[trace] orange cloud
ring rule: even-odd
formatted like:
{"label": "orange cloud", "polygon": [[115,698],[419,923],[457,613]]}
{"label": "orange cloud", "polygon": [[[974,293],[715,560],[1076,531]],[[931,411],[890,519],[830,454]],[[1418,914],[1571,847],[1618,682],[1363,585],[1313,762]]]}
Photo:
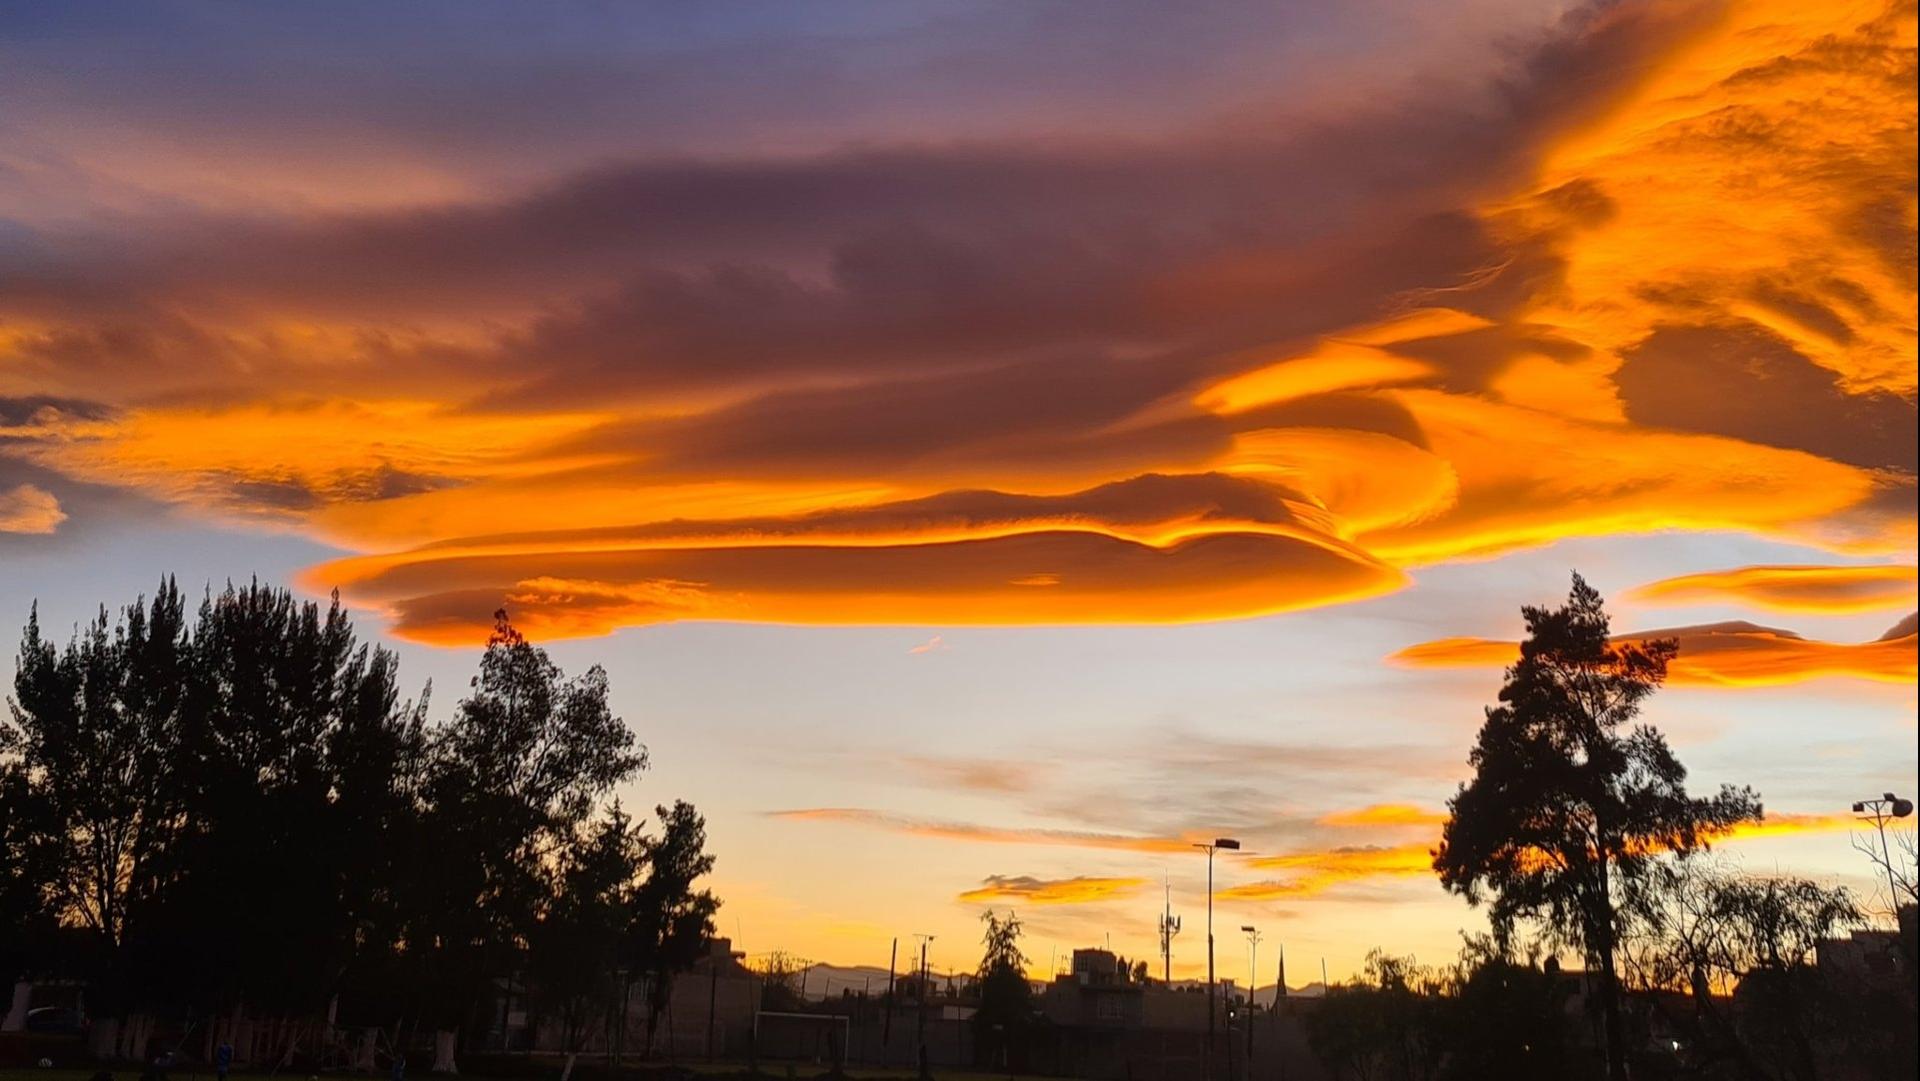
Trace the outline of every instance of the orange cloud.
{"label": "orange cloud", "polygon": [[1668,578],[1637,587],[1624,595],[1631,600],[1652,604],[1726,601],[1775,610],[1844,613],[1913,606],[1920,583],[1920,568],[1899,564],[1856,566],[1752,566]]}
{"label": "orange cloud", "polygon": [[1355,328],[1326,337],[1314,351],[1253,369],[1207,388],[1196,401],[1203,408],[1223,414],[1243,413],[1261,406],[1349,390],[1418,381],[1438,374],[1432,365],[1391,353],[1386,348],[1398,342],[1465,332],[1490,325],[1486,319],[1456,310],[1438,307],[1407,315],[1377,326]]}
{"label": "orange cloud", "polygon": [[956,899],[964,903],[1016,902],[1035,905],[1065,905],[1091,903],[1129,897],[1148,884],[1148,879],[1125,877],[1077,877],[1065,879],[1042,879],[1029,876],[1008,876],[994,875],[985,879],[980,887],[962,892]]}
{"label": "orange cloud", "polygon": [[1288,878],[1237,885],[1220,891],[1220,896],[1244,900],[1269,900],[1311,897],[1350,882],[1380,878],[1432,876],[1432,856],[1429,844],[1415,843],[1390,846],[1354,846],[1255,858],[1249,862],[1256,868],[1294,872]]}
{"label": "orange cloud", "polygon": [[1406,804],[1376,804],[1349,811],[1335,812],[1322,817],[1319,821],[1324,825],[1346,827],[1409,826],[1430,826],[1443,825],[1450,817],[1443,811],[1436,811]]}
{"label": "orange cloud", "polygon": [[54,408],[39,411],[30,424],[10,430],[31,461],[83,481],[136,487],[152,495],[233,516],[311,524],[330,506],[387,504],[419,493],[560,468],[580,460],[539,454],[564,436],[584,431],[598,419],[587,413],[483,416],[430,400],[308,399],[202,407],[141,408],[107,416],[69,416]]}
{"label": "orange cloud", "polygon": [[1847,815],[1835,814],[1813,814],[1775,813],[1767,815],[1761,822],[1742,822],[1717,836],[1716,840],[1733,841],[1763,837],[1812,833],[1849,832],[1859,827],[1859,820]]}
{"label": "orange cloud", "polygon": [[[1669,667],[1669,679],[1673,684],[1742,687],[1780,685],[1827,677],[1846,677],[1896,683],[1914,682],[1920,650],[1913,630],[1867,643],[1834,643],[1807,639],[1791,632],[1737,621],[1614,636],[1615,643],[1635,643],[1656,639],[1676,639],[1681,651]],[[1476,638],[1448,638],[1412,645],[1388,657],[1390,662],[1411,667],[1504,667],[1518,659],[1518,643]]]}
{"label": "orange cloud", "polygon": [[770,812],[770,817],[783,820],[829,822],[852,824],[908,835],[974,843],[1020,845],[1062,846],[1159,854],[1190,851],[1199,837],[1163,838],[1060,829],[999,827],[921,819],[858,808],[810,808]]}
{"label": "orange cloud", "polygon": [[54,533],[67,516],[53,494],[33,484],[23,483],[0,491],[0,533],[33,534],[44,535]]}
{"label": "orange cloud", "polygon": [[[555,638],[605,633],[618,627],[680,619],[725,619],[788,623],[915,624],[936,614],[944,625],[1131,623],[1165,623],[1259,615],[1388,592],[1399,587],[1403,576],[1344,545],[1298,533],[1206,533],[1159,547],[1091,530],[1047,530],[932,543],[812,544],[741,544],[729,547],[554,548],[512,555],[446,555],[422,549],[408,559],[343,560],[308,576],[315,586],[336,587],[389,611],[402,638],[465,645],[485,636],[473,613],[490,600],[508,599],[516,622],[538,637]],[[1046,587],[1030,584],[1039,573],[1051,576]]]}
{"label": "orange cloud", "polygon": [[1491,554],[1574,536],[1683,530],[1736,530],[1806,539],[1814,524],[1869,501],[1882,483],[1871,472],[1800,451],[1785,450],[1712,435],[1651,430],[1554,415],[1514,405],[1428,390],[1386,392],[1416,419],[1432,453],[1448,463],[1458,478],[1459,496],[1445,513],[1359,535],[1357,545],[1400,566]]}
{"label": "orange cloud", "polygon": [[[1700,8],[1624,3],[1564,25],[1531,62],[1487,80],[1517,106],[1505,124],[1442,101],[1293,130],[1042,148],[1003,144],[623,165],[540,179],[526,193],[409,209],[116,218],[112,236],[47,224],[31,245],[65,270],[1,265],[0,412],[0,450],[65,480],[122,487],[224,521],[303,531],[353,554],[303,578],[389,616],[401,638],[448,645],[477,643],[503,603],[531,635],[570,638],[671,620],[940,625],[1167,623],[1260,616],[1377,596],[1404,586],[1410,569],[1582,536],[1685,530],[1737,531],[1858,553],[1913,550],[1915,114],[1912,4],[1752,2]],[[1901,679],[1912,650],[1738,629],[1696,635],[1674,678],[1742,685],[1836,673]],[[1835,611],[1886,591],[1802,578],[1721,586],[1757,602]],[[1403,663],[1488,663],[1504,645],[1453,641],[1407,650]],[[50,529],[44,500],[7,518]],[[875,191],[900,229],[874,229]],[[1413,180],[1379,162],[1426,162]]]}
{"label": "orange cloud", "polygon": [[[1914,227],[1915,142],[1914,15],[1910,2],[1805,4],[1787,0],[1750,0],[1724,6],[1718,25],[1693,36],[1601,120],[1559,136],[1540,172],[1540,192],[1588,192],[1577,214],[1560,214],[1562,281],[1539,298],[1537,314],[1608,357],[1620,357],[1665,323],[1755,323],[1781,338],[1811,363],[1834,374],[1847,393],[1882,391],[1910,397],[1915,389],[1915,281],[1910,262],[1887,257],[1893,245],[1911,246]],[[1536,206],[1511,210],[1515,227],[1538,228]]]}

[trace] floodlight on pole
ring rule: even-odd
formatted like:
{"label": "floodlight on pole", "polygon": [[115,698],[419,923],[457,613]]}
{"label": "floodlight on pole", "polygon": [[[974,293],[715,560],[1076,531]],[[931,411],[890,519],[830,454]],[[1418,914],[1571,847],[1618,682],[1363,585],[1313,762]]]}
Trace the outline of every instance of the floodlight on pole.
{"label": "floodlight on pole", "polygon": [[1890,820],[1907,818],[1914,813],[1913,801],[1898,797],[1893,793],[1885,791],[1880,798],[1855,802],[1852,806],[1853,813],[1875,824],[1881,850],[1883,867],[1887,874],[1889,889],[1889,904],[1898,909],[1900,903],[1899,888],[1895,881],[1893,867],[1885,836],[1885,823]]}
{"label": "floodlight on pole", "polygon": [[1232,838],[1216,838],[1210,843],[1195,843],[1191,846],[1204,850],[1207,855],[1208,878],[1207,883],[1207,945],[1208,965],[1207,996],[1207,1041],[1203,1058],[1203,1078],[1210,1078],[1210,1058],[1215,1038],[1215,1000],[1216,990],[1213,921],[1213,855],[1218,850],[1238,851],[1241,847],[1240,841]]}

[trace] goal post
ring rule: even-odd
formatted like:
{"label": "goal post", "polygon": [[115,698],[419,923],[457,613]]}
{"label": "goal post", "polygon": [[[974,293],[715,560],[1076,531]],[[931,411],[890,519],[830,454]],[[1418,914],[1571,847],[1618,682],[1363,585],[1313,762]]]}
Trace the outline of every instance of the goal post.
{"label": "goal post", "polygon": [[823,1064],[838,1064],[844,1060],[848,1044],[849,1017],[837,1014],[759,1011],[754,1014],[753,1035],[756,1058]]}

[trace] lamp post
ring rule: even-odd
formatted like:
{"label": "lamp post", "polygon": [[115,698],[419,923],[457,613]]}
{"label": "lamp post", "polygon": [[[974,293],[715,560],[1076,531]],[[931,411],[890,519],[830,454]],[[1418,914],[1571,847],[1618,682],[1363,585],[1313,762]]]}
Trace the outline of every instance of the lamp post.
{"label": "lamp post", "polygon": [[919,1004],[916,1039],[917,1047],[917,1077],[924,1081],[931,1077],[930,1060],[926,1043],[926,1022],[929,988],[928,947],[936,935],[921,933],[914,936],[920,940],[920,971],[918,981]]}
{"label": "lamp post", "polygon": [[1207,855],[1207,936],[1208,972],[1207,991],[1207,1042],[1203,1054],[1203,1077],[1210,1078],[1210,1057],[1215,1039],[1215,961],[1213,919],[1213,855],[1218,850],[1237,851],[1242,847],[1237,839],[1227,838],[1217,838],[1210,843],[1196,843],[1192,846],[1204,850]]}
{"label": "lamp post", "polygon": [[1889,903],[1897,913],[1900,903],[1899,891],[1894,876],[1893,866],[1885,839],[1884,824],[1891,819],[1904,819],[1913,813],[1914,805],[1911,801],[1897,797],[1892,792],[1886,792],[1880,798],[1855,802],[1852,806],[1853,813],[1870,819],[1875,824],[1882,854],[1882,865],[1887,875],[1889,887]]}
{"label": "lamp post", "polygon": [[[1246,1015],[1246,1073],[1249,1080],[1253,1075],[1253,1039],[1254,1035],[1253,1012],[1254,998],[1257,986],[1257,946],[1262,934],[1252,925],[1243,925],[1241,929],[1247,936],[1249,944],[1249,985]],[[1276,989],[1276,1010],[1278,990]]]}

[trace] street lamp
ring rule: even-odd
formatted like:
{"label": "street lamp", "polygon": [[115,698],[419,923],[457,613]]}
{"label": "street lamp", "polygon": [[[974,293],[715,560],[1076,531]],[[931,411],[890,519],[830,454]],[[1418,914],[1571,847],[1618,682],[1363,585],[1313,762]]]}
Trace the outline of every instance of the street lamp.
{"label": "street lamp", "polygon": [[1909,800],[1897,797],[1890,791],[1875,799],[1855,802],[1852,806],[1853,814],[1870,817],[1876,827],[1882,853],[1883,868],[1887,874],[1889,886],[1889,902],[1897,911],[1900,904],[1899,890],[1894,878],[1893,866],[1885,839],[1884,824],[1891,819],[1904,819],[1914,812],[1914,804]]}
{"label": "street lamp", "polygon": [[931,1079],[930,1062],[926,1039],[927,1001],[929,993],[928,947],[936,936],[929,933],[916,933],[915,937],[920,940],[920,970],[918,982],[918,993],[919,1003],[916,1038],[917,1048],[917,1077],[923,1081]]}
{"label": "street lamp", "polygon": [[[1253,1070],[1253,1038],[1254,1034],[1253,1013],[1254,999],[1257,986],[1257,946],[1262,934],[1252,925],[1242,925],[1241,930],[1246,934],[1249,944],[1249,977],[1248,1002],[1246,1014],[1246,1062],[1247,1076],[1251,1078]],[[1276,1010],[1278,990],[1276,989]]]}
{"label": "street lamp", "polygon": [[1227,838],[1217,838],[1209,843],[1194,843],[1193,847],[1203,849],[1207,855],[1208,876],[1207,881],[1207,945],[1208,963],[1207,1014],[1208,1028],[1206,1052],[1203,1056],[1203,1076],[1210,1077],[1210,1056],[1215,1037],[1215,963],[1213,922],[1213,856],[1216,850],[1237,851],[1242,847],[1237,839]]}

